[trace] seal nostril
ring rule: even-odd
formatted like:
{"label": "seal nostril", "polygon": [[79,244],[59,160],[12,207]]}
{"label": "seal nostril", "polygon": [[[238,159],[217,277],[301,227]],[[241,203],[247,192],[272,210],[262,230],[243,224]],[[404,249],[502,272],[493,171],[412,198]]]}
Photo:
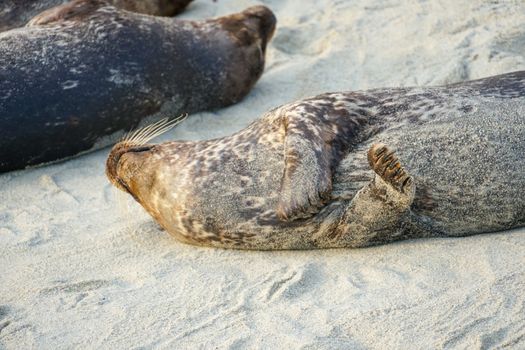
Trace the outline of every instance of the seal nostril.
{"label": "seal nostril", "polygon": [[123,155],[127,153],[138,153],[145,152],[150,150],[154,147],[152,146],[144,145],[146,146],[140,146],[130,147],[123,149],[115,155],[114,166],[114,174],[117,175],[117,170],[120,164]]}
{"label": "seal nostril", "polygon": [[130,148],[127,151],[126,149],[126,153],[128,152],[132,152],[136,153],[143,152],[151,150],[153,146],[149,146],[145,145],[147,146],[142,146]]}
{"label": "seal nostril", "polygon": [[129,190],[125,184],[118,175],[117,171],[119,167],[123,155],[127,153],[136,153],[143,152],[151,150],[154,147],[150,145],[130,146],[124,142],[122,142],[114,146],[107,160],[106,165],[106,174],[109,180],[117,186],[126,191],[129,192]]}

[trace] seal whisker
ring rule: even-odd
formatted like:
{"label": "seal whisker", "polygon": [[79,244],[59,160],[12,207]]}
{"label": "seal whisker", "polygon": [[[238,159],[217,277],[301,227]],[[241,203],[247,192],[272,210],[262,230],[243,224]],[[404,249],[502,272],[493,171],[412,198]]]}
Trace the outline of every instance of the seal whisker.
{"label": "seal whisker", "polygon": [[135,131],[133,130],[129,130],[129,131],[125,133],[124,137],[121,138],[120,142],[125,142],[130,138],[132,133]]}
{"label": "seal whisker", "polygon": [[143,139],[148,135],[155,130],[164,126],[169,121],[169,117],[166,117],[156,122],[146,126],[138,130],[138,133],[134,136],[133,140],[134,142],[138,142]]}
{"label": "seal whisker", "polygon": [[137,128],[139,129],[131,130],[127,133],[125,137],[122,141],[123,142],[133,142],[131,141],[135,138],[136,134],[142,130],[142,128]]}
{"label": "seal whisker", "polygon": [[178,120],[174,120],[174,122],[166,125],[161,128],[156,129],[156,130],[149,133],[144,139],[144,143],[148,142],[152,139],[156,137],[161,135],[170,130],[180,123],[185,119],[187,115],[182,119]]}
{"label": "seal whisker", "polygon": [[168,120],[168,118],[164,118],[152,124],[139,128],[132,132],[130,137],[127,139],[125,141],[131,144],[140,144],[139,141],[142,137],[142,136],[147,134],[151,128],[152,129],[153,129],[160,125],[161,125]]}
{"label": "seal whisker", "polygon": [[178,117],[172,120],[166,118],[158,122],[151,125],[144,130],[132,140],[133,144],[142,145],[148,142],[152,139],[163,134],[164,133],[170,130],[177,125],[183,121],[187,118],[188,114],[183,114]]}
{"label": "seal whisker", "polygon": [[158,123],[156,123],[152,125],[146,129],[136,137],[135,142],[142,145],[143,144],[147,142],[146,140],[150,139],[150,135],[151,135],[162,129],[164,127],[168,120],[169,119],[165,118]]}
{"label": "seal whisker", "polygon": [[164,118],[157,122],[138,129],[133,133],[132,137],[128,140],[127,141],[133,144],[139,144],[139,142],[138,142],[142,137],[142,135],[146,135],[147,134],[149,130],[154,128],[159,124],[160,124],[164,123],[167,119],[168,118]]}

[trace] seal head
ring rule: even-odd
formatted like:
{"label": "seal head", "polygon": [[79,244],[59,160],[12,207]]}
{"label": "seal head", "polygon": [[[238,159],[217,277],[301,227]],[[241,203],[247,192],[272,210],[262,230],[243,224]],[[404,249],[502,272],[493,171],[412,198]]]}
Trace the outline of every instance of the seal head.
{"label": "seal head", "polygon": [[232,70],[228,72],[229,76],[228,85],[224,87],[225,97],[228,103],[234,103],[238,101],[248,93],[264,71],[265,56],[267,45],[273,36],[276,25],[276,17],[270,9],[264,6],[255,6],[247,9],[242,12],[219,18],[217,21],[224,31],[226,31],[235,43],[237,55],[231,57],[236,63]]}
{"label": "seal head", "polygon": [[135,161],[149,151],[153,150],[156,146],[147,144],[150,140],[168,131],[187,118],[187,114],[173,119],[165,118],[153,124],[137,130],[127,136],[113,147],[106,161],[106,175],[112,184],[119,189],[132,195],[138,202],[139,200],[135,194],[137,189],[132,189],[132,185],[131,181],[135,175],[144,171],[137,166],[138,162],[131,162],[129,158],[134,158]]}
{"label": "seal head", "polygon": [[123,155],[128,153],[130,154],[148,151],[154,146],[146,145],[142,145],[144,146],[130,144],[126,142],[120,142],[114,146],[106,162],[106,174],[108,178],[113,185],[121,190],[134,196],[128,185],[129,177],[120,176],[117,174],[130,174],[134,171],[122,171],[121,168],[126,168],[125,163],[126,165],[125,158],[121,159]]}

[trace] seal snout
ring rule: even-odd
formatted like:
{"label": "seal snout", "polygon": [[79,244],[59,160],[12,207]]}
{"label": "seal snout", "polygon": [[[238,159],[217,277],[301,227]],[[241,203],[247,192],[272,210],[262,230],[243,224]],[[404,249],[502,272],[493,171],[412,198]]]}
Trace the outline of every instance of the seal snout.
{"label": "seal snout", "polygon": [[128,142],[124,141],[116,144],[111,151],[107,159],[106,164],[106,175],[111,183],[118,188],[126,192],[130,193],[129,189],[124,180],[119,175],[119,171],[121,167],[121,160],[123,155],[130,153],[136,153],[145,152],[151,150],[153,146],[151,145],[133,145]]}

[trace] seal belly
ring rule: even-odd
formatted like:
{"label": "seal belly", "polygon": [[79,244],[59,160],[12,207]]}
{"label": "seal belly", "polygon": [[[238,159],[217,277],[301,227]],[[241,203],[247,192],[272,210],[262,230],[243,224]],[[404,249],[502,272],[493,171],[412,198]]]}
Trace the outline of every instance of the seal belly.
{"label": "seal belly", "polygon": [[510,99],[473,97],[467,100],[449,100],[449,106],[457,105],[470,106],[466,108],[446,108],[447,104],[435,113],[431,120],[421,123],[405,124],[386,130],[374,138],[373,142],[388,142],[397,152],[406,165],[407,170],[413,175],[416,183],[416,196],[411,209],[425,225],[429,225],[438,233],[457,236],[508,229],[525,220],[525,163],[522,158],[525,153],[525,97]]}
{"label": "seal belly", "polygon": [[278,196],[282,171],[282,152],[276,152],[263,145],[255,143],[247,143],[237,148],[224,145],[211,145],[193,154],[194,160],[190,163],[185,178],[192,179],[184,184],[192,183],[187,196],[185,211],[187,215],[182,218],[180,230],[197,243],[201,240],[215,242],[222,245],[249,245],[251,241],[258,239],[265,231],[265,227],[270,227],[278,221],[275,210],[278,202]]}

